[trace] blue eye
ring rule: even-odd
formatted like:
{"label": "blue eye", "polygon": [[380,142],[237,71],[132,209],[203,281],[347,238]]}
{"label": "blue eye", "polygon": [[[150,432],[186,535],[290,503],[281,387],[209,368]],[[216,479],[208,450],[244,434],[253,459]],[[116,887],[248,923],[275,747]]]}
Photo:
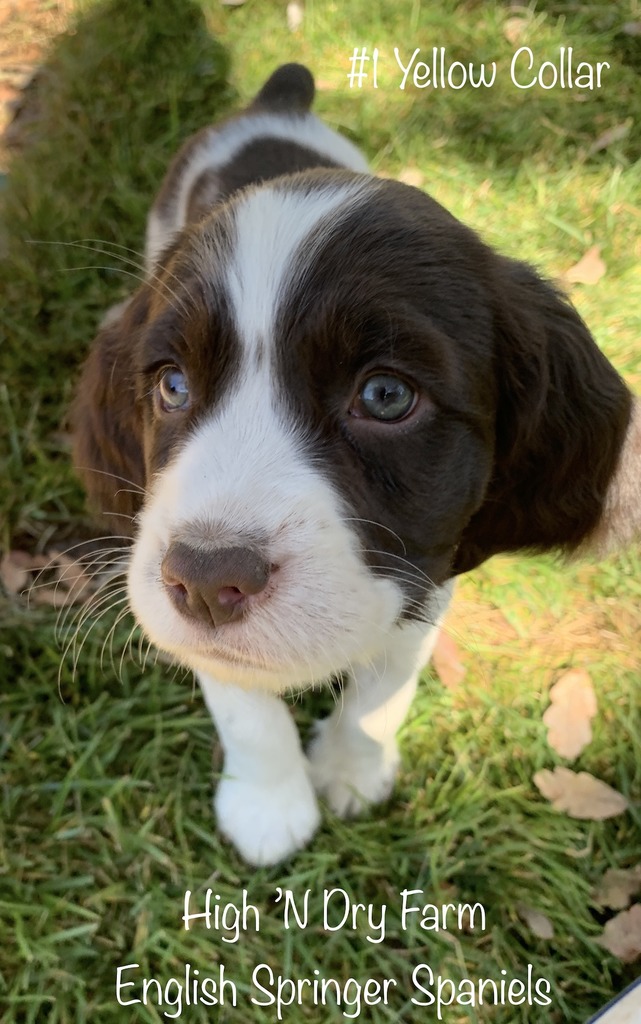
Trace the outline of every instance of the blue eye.
{"label": "blue eye", "polygon": [[355,415],[387,422],[394,422],[402,419],[413,409],[416,399],[416,394],[410,385],[400,378],[390,374],[376,374],[368,379],[363,385],[358,395],[356,408],[352,410]]}
{"label": "blue eye", "polygon": [[185,374],[176,367],[167,367],[162,372],[158,381],[157,390],[162,408],[168,412],[187,409],[190,398],[188,382]]}

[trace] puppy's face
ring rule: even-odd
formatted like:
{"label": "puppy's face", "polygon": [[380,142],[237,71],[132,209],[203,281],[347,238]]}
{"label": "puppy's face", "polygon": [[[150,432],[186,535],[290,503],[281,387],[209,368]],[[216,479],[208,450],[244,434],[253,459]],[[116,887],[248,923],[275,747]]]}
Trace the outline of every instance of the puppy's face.
{"label": "puppy's face", "polygon": [[[101,471],[87,483],[110,508],[139,516],[128,583],[132,608],[151,640],[186,663],[236,682],[278,689],[325,678],[375,654],[399,619],[434,615],[437,587],[497,551],[528,547],[577,546],[599,525],[630,417],[630,396],[573,311],[527,268],[498,257],[442,208],[415,189],[346,172],[314,171],[241,193],[179,238],[117,322],[104,331],[87,366],[77,406],[78,463]],[[142,506],[105,478],[106,468],[143,489]]]}

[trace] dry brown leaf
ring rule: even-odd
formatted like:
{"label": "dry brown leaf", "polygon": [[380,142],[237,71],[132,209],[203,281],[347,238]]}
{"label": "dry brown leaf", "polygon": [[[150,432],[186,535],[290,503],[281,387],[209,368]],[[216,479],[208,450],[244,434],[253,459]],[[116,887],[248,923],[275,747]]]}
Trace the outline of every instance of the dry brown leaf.
{"label": "dry brown leaf", "polygon": [[402,169],[398,176],[398,181],[407,185],[419,188],[425,183],[425,175],[418,168],[412,167]]}
{"label": "dry brown leaf", "polygon": [[90,588],[95,589],[92,579],[85,571],[80,562],[56,551],[38,555],[32,555],[25,551],[16,550],[7,552],[0,563],[0,579],[7,592],[13,596],[26,593],[30,604],[51,606],[57,608],[86,599],[89,595]]}
{"label": "dry brown leaf", "polygon": [[510,44],[515,46],[520,42],[522,38],[528,23],[527,18],[519,16],[514,16],[509,18],[504,22],[503,29],[503,35]]}
{"label": "dry brown leaf", "polygon": [[301,28],[304,20],[304,5],[302,0],[290,0],[287,5],[286,14],[287,24],[290,31],[295,32]]}
{"label": "dry brown leaf", "polygon": [[548,917],[540,911],[522,904],[518,904],[517,911],[522,920],[526,923],[532,933],[536,936],[543,939],[552,939],[554,936],[554,926]]}
{"label": "dry brown leaf", "polygon": [[608,869],[593,894],[595,902],[601,906],[617,910],[627,909],[633,896],[641,892],[641,864],[629,869]]}
{"label": "dry brown leaf", "polygon": [[641,21],[625,22],[622,27],[622,32],[628,35],[633,36],[641,36]]}
{"label": "dry brown leaf", "polygon": [[432,663],[440,680],[446,688],[452,690],[456,688],[465,676],[466,669],[461,659],[461,655],[458,647],[454,640],[446,633],[441,630],[437,640],[432,657]]}
{"label": "dry brown leaf", "polygon": [[571,669],[562,676],[550,690],[550,704],[543,716],[543,721],[548,729],[547,739],[550,746],[561,756],[572,760],[576,758],[591,741],[592,737],[590,722],[597,712],[597,702],[589,674],[584,669]]}
{"label": "dry brown leaf", "polygon": [[633,119],[629,118],[624,122],[614,126],[602,133],[589,148],[589,153],[592,154],[602,151],[611,145],[624,139],[628,134],[633,123]]}
{"label": "dry brown leaf", "polygon": [[29,589],[36,575],[52,563],[50,557],[45,555],[33,555],[21,550],[14,550],[6,553],[0,564],[0,578],[5,588],[10,595],[15,596],[20,594]]}
{"label": "dry brown leaf", "polygon": [[628,806],[627,800],[610,786],[586,772],[576,773],[566,767],[556,767],[554,771],[544,770],[535,773],[533,781],[543,796],[552,802],[555,809],[565,812],[572,818],[595,821],[613,817],[624,812]]}
{"label": "dry brown leaf", "polygon": [[599,944],[625,963],[632,963],[641,956],[641,904],[635,904],[629,910],[621,912],[607,922],[603,933],[598,940]]}
{"label": "dry brown leaf", "polygon": [[85,571],[79,561],[75,561],[67,555],[52,551],[45,567],[53,574],[51,584],[35,586],[30,593],[30,600],[37,605],[46,605],[58,608],[84,600],[89,596],[92,579]]}
{"label": "dry brown leaf", "polygon": [[579,261],[562,275],[562,279],[567,283],[595,284],[603,277],[606,272],[606,266],[600,255],[600,246],[595,245],[590,247]]}
{"label": "dry brown leaf", "polygon": [[0,562],[0,580],[4,588],[9,595],[14,596],[20,593],[28,586],[30,579],[28,571],[28,561],[31,557],[25,552],[16,550],[5,553]]}

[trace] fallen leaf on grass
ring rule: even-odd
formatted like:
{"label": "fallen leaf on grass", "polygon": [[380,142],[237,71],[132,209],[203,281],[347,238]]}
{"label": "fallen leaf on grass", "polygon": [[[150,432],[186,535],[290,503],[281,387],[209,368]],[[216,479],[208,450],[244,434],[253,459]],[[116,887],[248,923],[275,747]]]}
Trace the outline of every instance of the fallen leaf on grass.
{"label": "fallen leaf on grass", "polygon": [[630,36],[641,36],[641,21],[625,22],[622,27],[622,32]]}
{"label": "fallen leaf on grass", "polygon": [[552,939],[554,936],[554,928],[552,923],[548,917],[540,911],[522,904],[517,904],[517,912],[521,918],[527,925],[532,933],[536,936],[543,939]]}
{"label": "fallen leaf on grass", "polygon": [[611,145],[624,139],[628,134],[633,123],[632,117],[624,122],[614,126],[602,133],[589,148],[589,154],[591,155],[601,151],[607,148]]}
{"label": "fallen leaf on grass", "polygon": [[510,44],[515,45],[520,42],[527,27],[528,21],[527,17],[514,16],[506,19],[503,26],[503,35]]}
{"label": "fallen leaf on grass", "polygon": [[536,773],[533,780],[538,789],[545,798],[551,801],[555,809],[566,812],[570,817],[582,820],[600,821],[621,814],[628,808],[628,802],[624,797],[610,786],[586,772],[576,773],[566,767],[556,767],[553,771],[543,770]]}
{"label": "fallen leaf on grass", "polygon": [[567,283],[595,284],[603,277],[606,272],[606,266],[600,255],[600,246],[594,245],[587,250],[583,256],[577,263],[562,274],[562,280]]}
{"label": "fallen leaf on grass", "polygon": [[426,175],[417,168],[408,167],[402,170],[401,171],[398,176],[398,181],[407,185],[419,188],[424,184]]}
{"label": "fallen leaf on grass", "polygon": [[95,587],[92,588],[92,579],[85,571],[80,563],[63,554],[52,553],[46,568],[52,572],[52,583],[34,587],[30,594],[30,599],[36,604],[48,605],[58,608],[85,600]]}
{"label": "fallen leaf on grass", "polygon": [[606,924],[603,934],[597,940],[599,944],[625,963],[632,963],[641,956],[641,904],[635,904],[629,910],[620,912]]}
{"label": "fallen leaf on grass", "polygon": [[54,551],[40,555],[32,555],[22,550],[13,550],[4,555],[0,564],[0,580],[9,595],[16,596],[26,592],[30,602],[36,605],[46,605],[58,608],[87,598],[92,580],[79,563],[68,556]]}
{"label": "fallen leaf on grass", "polygon": [[444,632],[440,631],[432,657],[432,663],[440,680],[446,688],[451,690],[455,689],[465,676],[466,669],[461,659],[460,651],[454,640]]}
{"label": "fallen leaf on grass", "polygon": [[30,557],[26,552],[18,551],[9,551],[2,558],[0,562],[0,580],[4,588],[9,595],[14,596],[22,592],[29,584],[30,579],[28,570]]}
{"label": "fallen leaf on grass", "polygon": [[550,704],[543,716],[543,721],[548,729],[547,739],[550,746],[561,756],[570,759],[575,759],[591,741],[592,733],[590,722],[597,712],[597,702],[589,674],[584,669],[571,669],[562,676],[550,690]]}
{"label": "fallen leaf on grass", "polygon": [[641,892],[641,864],[633,868],[627,869],[608,869],[593,894],[595,902],[601,906],[617,910],[627,909],[633,896]]}
{"label": "fallen leaf on grass", "polygon": [[286,14],[287,24],[290,31],[295,32],[301,28],[304,20],[304,8],[303,3],[298,0],[291,0],[287,5]]}

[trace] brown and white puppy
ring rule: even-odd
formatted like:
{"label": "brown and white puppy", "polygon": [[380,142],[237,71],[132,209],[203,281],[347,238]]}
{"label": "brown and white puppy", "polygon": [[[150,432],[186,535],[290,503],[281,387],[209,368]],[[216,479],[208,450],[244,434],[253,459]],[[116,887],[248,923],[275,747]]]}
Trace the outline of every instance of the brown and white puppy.
{"label": "brown and white puppy", "polygon": [[[215,802],[220,828],[252,864],[275,863],[307,842],[320,821],[314,788],[342,815],[389,795],[398,759],[395,735],[413,699],[418,671],[430,655],[455,577],[500,551],[602,549],[629,540],[641,520],[641,416],[628,390],[571,306],[529,267],[496,254],[436,202],[416,189],[371,176],[358,150],[309,113],[315,87],[307,69],[289,64],[275,72],[243,115],[193,137],[175,158],[148,219],[146,283],[106,321],[85,364],[74,408],[76,461],[96,506],[134,519],[128,593],[135,616],[153,643],[196,672],[225,749],[225,768]],[[350,678],[339,709],[319,727],[307,761],[280,692],[315,685],[339,673]]]}

